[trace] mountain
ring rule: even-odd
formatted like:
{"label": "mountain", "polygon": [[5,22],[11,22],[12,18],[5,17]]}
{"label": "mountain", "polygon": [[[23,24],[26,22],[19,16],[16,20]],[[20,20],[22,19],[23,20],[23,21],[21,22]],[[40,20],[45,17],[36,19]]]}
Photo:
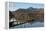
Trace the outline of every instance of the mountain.
{"label": "mountain", "polygon": [[41,10],[44,8],[37,9],[39,8],[35,8],[29,7],[30,8],[24,9],[20,8],[15,11],[16,12],[21,12],[26,13],[30,13]]}
{"label": "mountain", "polygon": [[14,11],[12,11],[12,13],[16,18],[17,21],[23,21],[24,23],[25,19],[27,21],[31,21],[33,19],[37,20],[41,21],[39,20],[44,20],[44,8],[34,8],[30,7],[26,9],[24,9],[20,8]]}
{"label": "mountain", "polygon": [[19,12],[17,11],[21,12],[28,13],[32,11],[33,10],[35,9],[31,7],[26,9],[21,9],[21,8],[15,11],[15,12]]}

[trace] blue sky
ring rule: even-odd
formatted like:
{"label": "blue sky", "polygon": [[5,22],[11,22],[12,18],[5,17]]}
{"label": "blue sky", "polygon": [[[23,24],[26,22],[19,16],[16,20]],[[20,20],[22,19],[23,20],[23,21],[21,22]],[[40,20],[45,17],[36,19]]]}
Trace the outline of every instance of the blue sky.
{"label": "blue sky", "polygon": [[15,2],[10,2],[9,5],[9,10],[14,11],[20,8],[24,8],[25,9],[30,7],[37,8],[44,8],[44,4],[40,4],[34,3],[21,3],[17,2],[19,3]]}

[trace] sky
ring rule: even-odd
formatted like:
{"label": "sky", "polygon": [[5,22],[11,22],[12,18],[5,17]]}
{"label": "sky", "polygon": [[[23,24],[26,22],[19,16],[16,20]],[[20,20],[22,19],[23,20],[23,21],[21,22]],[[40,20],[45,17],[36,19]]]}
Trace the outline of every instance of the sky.
{"label": "sky", "polygon": [[9,9],[10,11],[14,11],[20,8],[22,8],[26,9],[30,7],[37,8],[44,8],[44,4],[34,3],[27,3],[15,2],[9,2]]}

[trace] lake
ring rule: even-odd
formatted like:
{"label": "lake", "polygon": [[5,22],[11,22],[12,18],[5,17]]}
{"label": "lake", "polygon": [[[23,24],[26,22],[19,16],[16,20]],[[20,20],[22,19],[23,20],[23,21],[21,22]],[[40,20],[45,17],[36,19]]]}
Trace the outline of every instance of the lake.
{"label": "lake", "polygon": [[32,23],[27,23],[23,24],[13,27],[11,27],[11,29],[14,28],[27,28],[38,27],[44,27],[44,22],[34,22],[31,24]]}

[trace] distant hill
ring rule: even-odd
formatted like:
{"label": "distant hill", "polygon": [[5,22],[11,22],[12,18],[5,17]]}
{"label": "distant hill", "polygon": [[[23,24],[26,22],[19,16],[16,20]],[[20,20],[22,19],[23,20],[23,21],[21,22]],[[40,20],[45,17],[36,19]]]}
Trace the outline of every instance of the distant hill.
{"label": "distant hill", "polygon": [[34,8],[30,7],[26,9],[22,9],[20,8],[18,9],[14,12],[19,12],[30,13],[33,11],[43,10],[42,9],[44,8],[37,9],[39,8]]}
{"label": "distant hill", "polygon": [[21,21],[22,22],[27,21],[31,20],[30,21],[33,19],[37,20],[36,19],[40,20],[44,20],[44,8],[34,8],[30,7],[26,9],[24,9],[20,8],[14,11],[12,11],[12,13],[15,17],[17,21]]}

